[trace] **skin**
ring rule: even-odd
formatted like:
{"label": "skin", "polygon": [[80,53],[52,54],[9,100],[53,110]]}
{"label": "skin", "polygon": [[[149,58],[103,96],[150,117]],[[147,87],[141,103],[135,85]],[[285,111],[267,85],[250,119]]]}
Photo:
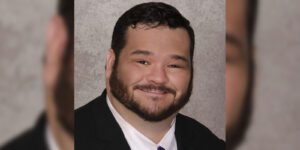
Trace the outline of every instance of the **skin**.
{"label": "skin", "polygon": [[[171,29],[165,26],[161,26],[154,28],[149,28],[143,25],[137,25],[137,28],[128,28],[125,47],[121,51],[117,68],[120,80],[122,80],[127,87],[131,96],[146,110],[152,113],[158,113],[163,109],[173,103],[177,103],[178,98],[187,92],[189,82],[191,78],[191,64],[189,48],[189,37],[187,32],[183,28]],[[106,62],[107,66],[106,75],[106,84],[108,96],[113,105],[123,118],[139,131],[154,142],[158,143],[169,129],[172,121],[178,112],[176,112],[164,120],[155,122],[147,121],[137,115],[122,104],[114,97],[110,91],[109,81],[115,61],[116,57],[112,49],[109,49],[107,55]],[[133,86],[142,84],[164,85],[175,90],[177,94],[165,93],[153,90],[147,91],[136,89],[134,91]],[[183,59],[178,59],[179,57]]]}
{"label": "skin", "polygon": [[229,135],[235,132],[241,118],[241,114],[243,109],[243,105],[246,100],[247,89],[249,77],[249,70],[247,60],[248,52],[249,52],[247,43],[246,20],[246,0],[229,0],[226,4],[226,120],[226,131]]}
{"label": "skin", "polygon": [[[59,79],[59,75],[63,68],[63,64],[62,62],[64,54],[68,40],[66,28],[65,24],[62,18],[56,15],[51,20],[47,32],[47,42],[46,40],[47,45],[44,65],[43,68],[43,77],[45,88],[46,109],[46,113],[47,119],[49,126],[60,149],[70,150],[74,150],[74,140],[72,135],[63,128],[58,118],[60,111],[55,102],[55,91],[57,87]],[[72,125],[73,119],[72,113],[68,113],[67,122]],[[72,62],[68,68],[72,68],[73,63]],[[73,76],[71,73],[69,76]]]}

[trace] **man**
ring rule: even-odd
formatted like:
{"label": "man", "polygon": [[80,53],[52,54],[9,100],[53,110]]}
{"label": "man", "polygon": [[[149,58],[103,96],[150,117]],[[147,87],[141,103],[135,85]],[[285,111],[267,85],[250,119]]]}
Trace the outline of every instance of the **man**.
{"label": "man", "polygon": [[111,47],[107,52],[106,61],[106,89],[102,95],[79,109],[75,113],[75,148],[79,150],[97,149],[100,150],[114,150],[118,149],[127,150],[183,150],[206,149],[225,149],[225,145],[223,141],[219,139],[208,129],[196,121],[177,112],[187,103],[192,92],[193,70],[194,34],[188,20],[183,17],[174,7],[163,3],[150,2],[137,5],[127,11],[118,19],[113,32]]}
{"label": "man", "polygon": [[47,48],[44,60],[43,73],[45,88],[45,95],[46,109],[39,119],[35,127],[25,132],[21,135],[8,143],[1,148],[0,149],[7,150],[25,149],[36,150],[56,150],[60,149],[69,150],[74,149],[74,141],[73,137],[74,129],[74,117],[73,113],[74,93],[74,85],[73,77],[74,73],[73,68],[74,68],[73,39],[74,1],[70,0],[60,0],[59,5],[58,14],[53,17],[50,22],[47,35]]}
{"label": "man", "polygon": [[226,73],[226,116],[227,120],[226,125],[226,145],[228,149],[232,149],[237,146],[242,139],[248,124],[251,113],[251,103],[252,89],[254,77],[254,73],[253,54],[254,49],[253,42],[257,2],[256,0],[229,0],[226,4]]}

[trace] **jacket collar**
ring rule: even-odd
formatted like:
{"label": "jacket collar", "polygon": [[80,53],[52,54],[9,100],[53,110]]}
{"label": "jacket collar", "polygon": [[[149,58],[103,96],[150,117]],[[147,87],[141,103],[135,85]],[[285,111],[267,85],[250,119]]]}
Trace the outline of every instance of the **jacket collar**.
{"label": "jacket collar", "polygon": [[[104,90],[102,94],[95,100],[96,105],[93,105],[93,116],[95,121],[96,127],[96,133],[99,140],[103,140],[103,143],[108,144],[110,150],[111,149],[118,149],[122,148],[124,150],[125,146],[128,150],[130,150],[130,148],[122,131],[120,127],[114,117],[112,113],[109,109],[106,99],[106,90]],[[182,115],[178,114],[176,119],[175,130],[175,135],[177,143],[178,150],[186,150],[193,149],[192,145],[188,145],[190,138],[185,132],[184,130],[179,130],[184,128],[184,123],[182,120]],[[115,143],[115,141],[118,141],[118,144]]]}
{"label": "jacket collar", "polygon": [[[120,149],[120,148],[125,150],[125,148],[129,150],[130,150],[130,148],[123,133],[121,129],[110,110],[109,110],[106,99],[106,90],[104,90],[100,97],[96,98],[95,103],[97,104],[93,105],[92,111],[93,109],[93,116],[95,121],[97,138],[102,141],[105,141],[102,143],[108,144],[109,149]],[[114,142],[118,141],[118,143]]]}

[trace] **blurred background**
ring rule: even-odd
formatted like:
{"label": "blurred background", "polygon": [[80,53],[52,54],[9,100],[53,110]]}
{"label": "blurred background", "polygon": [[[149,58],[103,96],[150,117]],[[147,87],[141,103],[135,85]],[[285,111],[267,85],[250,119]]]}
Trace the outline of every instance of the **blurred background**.
{"label": "blurred background", "polygon": [[0,3],[0,82],[0,145],[15,137],[28,128],[33,126],[44,107],[44,93],[42,82],[42,65],[43,55],[45,52],[46,30],[50,19],[56,11],[56,0],[49,0],[45,1],[35,0],[1,0]]}
{"label": "blurred background", "polygon": [[[293,150],[299,149],[300,133],[300,119],[299,115],[300,101],[300,69],[299,65],[300,59],[300,1],[296,0],[259,0],[258,5],[257,27],[255,38],[255,45],[254,58],[256,66],[255,80],[252,116],[249,126],[244,139],[236,149],[245,150],[254,150],[267,149],[280,150],[284,149]],[[0,118],[0,145],[12,138],[33,125],[44,106],[44,101],[41,74],[42,64],[42,60],[45,48],[45,44],[46,28],[49,20],[55,11],[56,1],[54,0],[43,1],[37,0],[0,0],[0,7]],[[74,95],[81,99],[74,103],[77,108],[98,95],[101,91],[104,82],[90,77],[94,75],[99,76],[104,64],[101,65],[101,59],[90,62],[97,65],[89,72],[82,77],[97,83],[78,84],[87,90],[81,91],[80,95]],[[207,1],[205,6],[201,3],[190,10],[183,10],[183,14],[190,14],[197,13],[201,14],[210,13],[212,9],[219,15],[224,17],[225,10],[219,7],[212,2]],[[79,55],[75,55],[75,57],[82,57],[93,55],[93,52],[84,51]],[[100,28],[109,29],[104,36],[110,37],[111,33],[112,27],[103,26]],[[75,6],[76,11],[86,11],[92,14],[97,12],[91,12],[82,9],[86,7]],[[90,2],[84,1],[85,5],[98,8]],[[208,17],[206,21],[214,22],[218,18],[210,18]],[[84,14],[81,16],[77,14],[75,19],[84,19]],[[96,58],[105,58],[99,53],[95,53]],[[99,33],[99,31],[90,27],[91,32]],[[103,12],[112,6],[103,6]],[[115,21],[117,16],[112,19],[107,17],[108,20]],[[84,23],[83,20],[77,20],[78,24]],[[106,38],[107,41],[101,41],[107,44],[110,38]],[[191,20],[196,19],[199,15],[195,15]],[[202,25],[198,30],[205,30]],[[83,32],[77,27],[78,32]],[[198,24],[201,25],[206,24],[203,22]],[[213,32],[211,29],[205,32]],[[178,2],[178,6],[183,4]],[[115,2],[115,6],[120,5]],[[95,49],[100,48],[95,45]],[[133,5],[128,3],[126,6]],[[119,13],[124,10],[118,10]],[[207,74],[203,71],[203,75]],[[87,36],[93,36],[93,34]]]}
{"label": "blurred background", "polygon": [[300,22],[300,1],[296,0],[258,0],[258,16],[255,43],[256,47],[254,52],[254,56],[256,67],[256,80],[254,86],[253,112],[252,117],[248,131],[246,133],[245,139],[237,149],[244,150],[256,150],[261,149],[284,150],[282,149],[295,150],[300,148],[300,115],[299,111],[300,105]]}

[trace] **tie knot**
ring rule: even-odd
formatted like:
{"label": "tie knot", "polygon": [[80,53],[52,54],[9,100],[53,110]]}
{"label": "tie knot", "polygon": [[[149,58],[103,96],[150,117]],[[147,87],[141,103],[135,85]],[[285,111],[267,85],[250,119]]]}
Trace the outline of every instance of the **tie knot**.
{"label": "tie knot", "polygon": [[160,146],[156,149],[159,150],[166,150],[162,147]]}

